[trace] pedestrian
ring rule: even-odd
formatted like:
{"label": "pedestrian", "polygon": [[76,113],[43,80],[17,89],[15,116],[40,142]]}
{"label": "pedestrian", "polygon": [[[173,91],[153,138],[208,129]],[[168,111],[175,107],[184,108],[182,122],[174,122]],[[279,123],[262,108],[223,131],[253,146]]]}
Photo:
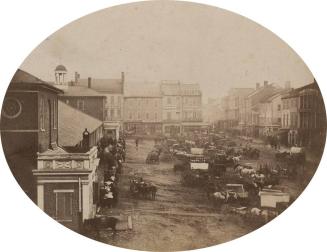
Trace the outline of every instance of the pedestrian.
{"label": "pedestrian", "polygon": [[106,181],[105,184],[105,188],[104,186],[105,191],[104,198],[104,206],[110,208],[112,208],[113,202],[113,197],[112,186],[113,182],[109,181]]}

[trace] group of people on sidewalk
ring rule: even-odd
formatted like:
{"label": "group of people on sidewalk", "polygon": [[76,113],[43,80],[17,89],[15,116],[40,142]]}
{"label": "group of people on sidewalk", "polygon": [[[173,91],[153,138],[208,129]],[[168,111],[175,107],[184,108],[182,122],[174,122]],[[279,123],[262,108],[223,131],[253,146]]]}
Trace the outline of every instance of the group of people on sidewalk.
{"label": "group of people on sidewalk", "polygon": [[98,151],[100,160],[99,165],[102,177],[103,178],[99,180],[102,185],[100,189],[101,206],[111,208],[115,206],[118,202],[118,192],[119,194],[118,185],[119,177],[122,172],[123,164],[121,163],[125,162],[126,154],[126,145],[125,141],[123,137],[121,137],[117,140],[105,134],[100,140],[98,144]]}

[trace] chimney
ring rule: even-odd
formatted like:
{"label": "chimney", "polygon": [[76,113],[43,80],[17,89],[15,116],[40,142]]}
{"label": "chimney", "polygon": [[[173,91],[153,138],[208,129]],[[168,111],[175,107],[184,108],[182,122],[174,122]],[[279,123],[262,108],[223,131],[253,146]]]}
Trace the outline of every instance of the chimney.
{"label": "chimney", "polygon": [[264,87],[267,87],[268,85],[268,81],[264,81]]}
{"label": "chimney", "polygon": [[121,72],[121,78],[122,92],[124,94],[125,78],[125,73],[123,72]]}
{"label": "chimney", "polygon": [[291,87],[291,82],[290,81],[286,81],[284,87],[286,89],[290,89]]}
{"label": "chimney", "polygon": [[91,88],[91,77],[88,77],[88,88]]}
{"label": "chimney", "polygon": [[260,88],[260,83],[256,83],[256,90]]}

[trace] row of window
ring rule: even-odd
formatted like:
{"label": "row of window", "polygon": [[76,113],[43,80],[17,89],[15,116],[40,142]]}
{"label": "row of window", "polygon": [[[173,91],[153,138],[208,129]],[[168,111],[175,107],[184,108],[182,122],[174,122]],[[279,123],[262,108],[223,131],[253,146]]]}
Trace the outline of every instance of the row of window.
{"label": "row of window", "polygon": [[129,120],[144,120],[142,119],[151,120],[158,120],[158,114],[156,113],[152,114],[148,113],[143,113],[137,112],[137,114],[134,114],[130,112],[129,115]]}
{"label": "row of window", "polygon": [[105,112],[108,118],[120,118],[121,116],[121,109],[116,109],[118,110],[112,109],[108,110],[105,111],[107,112]]}
{"label": "row of window", "polygon": [[294,108],[298,106],[298,99],[296,98],[293,98],[289,99],[283,99],[283,109],[285,109]]}
{"label": "row of window", "polygon": [[147,99],[137,98],[135,99],[129,99],[126,101],[126,105],[127,107],[144,106],[151,106],[158,107],[158,100],[152,99]]}
{"label": "row of window", "polygon": [[116,96],[116,98],[115,100],[115,96],[107,96],[106,103],[111,105],[112,106],[116,105],[121,106],[121,102],[122,98],[121,96]]}
{"label": "row of window", "polygon": [[201,104],[201,97],[184,97],[183,100],[183,104],[186,105],[200,106]]}
{"label": "row of window", "polygon": [[283,127],[297,127],[298,123],[298,114],[295,112],[293,112],[289,114],[283,114],[283,119],[282,123]]}

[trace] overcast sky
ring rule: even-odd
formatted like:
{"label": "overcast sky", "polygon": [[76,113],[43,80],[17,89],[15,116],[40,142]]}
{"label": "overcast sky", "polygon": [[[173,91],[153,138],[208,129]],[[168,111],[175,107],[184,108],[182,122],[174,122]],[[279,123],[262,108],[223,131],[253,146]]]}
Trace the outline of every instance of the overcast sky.
{"label": "overcast sky", "polygon": [[200,83],[205,98],[222,96],[231,87],[254,87],[256,82],[261,82],[265,80],[283,85],[285,81],[290,81],[293,88],[313,82],[313,76],[305,64],[291,48],[268,30],[241,16],[213,7],[191,3],[181,2],[163,1],[165,2],[147,2],[128,4],[106,9],[86,16],[64,27],[50,36],[33,51],[20,67],[46,81],[54,81],[54,69],[59,64],[65,65],[68,70],[68,79],[73,79],[74,72],[78,71],[82,78],[119,78],[121,72],[125,71],[126,81],[141,81],[158,82],[162,80],[177,80],[188,83]]}

